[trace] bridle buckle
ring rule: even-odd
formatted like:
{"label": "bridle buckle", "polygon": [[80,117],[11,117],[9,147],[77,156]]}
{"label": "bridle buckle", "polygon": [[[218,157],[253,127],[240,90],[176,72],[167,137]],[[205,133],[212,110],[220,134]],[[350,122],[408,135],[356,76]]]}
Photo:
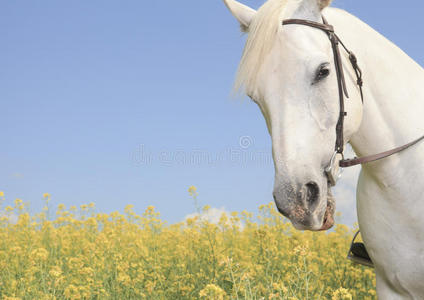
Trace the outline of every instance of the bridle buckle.
{"label": "bridle buckle", "polygon": [[340,163],[344,158],[343,154],[336,151],[335,151],[330,161],[330,162],[329,166],[325,169],[325,172],[328,178],[328,180],[331,186],[335,186],[337,182],[341,177],[344,169],[340,167]]}

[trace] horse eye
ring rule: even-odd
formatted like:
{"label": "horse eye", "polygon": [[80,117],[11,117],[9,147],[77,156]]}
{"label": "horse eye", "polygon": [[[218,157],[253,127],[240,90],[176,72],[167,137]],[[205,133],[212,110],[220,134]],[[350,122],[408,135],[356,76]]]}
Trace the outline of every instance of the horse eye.
{"label": "horse eye", "polygon": [[315,83],[327,77],[330,73],[330,71],[328,67],[328,64],[322,64],[318,69],[314,82]]}

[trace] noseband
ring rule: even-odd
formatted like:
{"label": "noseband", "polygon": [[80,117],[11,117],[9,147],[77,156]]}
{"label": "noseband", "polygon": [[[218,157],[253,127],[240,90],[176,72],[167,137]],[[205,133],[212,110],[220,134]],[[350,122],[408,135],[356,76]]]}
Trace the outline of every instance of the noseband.
{"label": "noseband", "polygon": [[345,80],[342,62],[338,44],[341,44],[343,48],[347,53],[357,79],[356,83],[359,87],[362,103],[364,102],[362,72],[358,65],[356,57],[353,52],[348,50],[339,37],[335,34],[334,27],[328,23],[324,17],[322,17],[323,23],[316,22],[300,19],[287,19],[282,22],[283,25],[303,25],[319,29],[325,32],[328,36],[332,46],[338,85],[339,100],[340,112],[338,121],[336,127],[336,137],[335,150],[329,166],[325,170],[331,184],[334,186],[341,175],[341,168],[364,164],[382,159],[405,150],[423,140],[424,140],[424,136],[412,142],[397,148],[377,154],[364,157],[349,159],[344,159],[343,153],[344,151],[344,120],[347,115],[345,111],[345,97],[349,98]]}

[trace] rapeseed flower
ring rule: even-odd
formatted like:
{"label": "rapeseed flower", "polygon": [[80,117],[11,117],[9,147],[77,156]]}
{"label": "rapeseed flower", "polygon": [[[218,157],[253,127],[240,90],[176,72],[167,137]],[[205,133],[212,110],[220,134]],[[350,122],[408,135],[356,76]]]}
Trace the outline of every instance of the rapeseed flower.
{"label": "rapeseed flower", "polygon": [[[212,223],[198,214],[180,223],[167,225],[153,206],[149,206],[141,216],[135,213],[132,205],[125,207],[125,212],[95,213],[90,210],[95,204],[84,205],[67,209],[63,204],[59,205],[54,219],[47,219],[45,212],[30,216],[27,209],[18,209],[26,204],[21,201],[15,201],[15,207],[9,206],[0,211],[0,278],[2,299],[218,299],[330,299],[334,300],[375,299],[375,276],[372,269],[354,265],[345,258],[354,230],[340,224],[330,233],[297,232],[275,209],[273,204],[261,205],[258,215],[245,211],[222,215],[217,224]],[[194,188],[188,191],[195,197],[198,191]],[[201,211],[210,211],[210,206],[204,206]]]}
{"label": "rapeseed flower", "polygon": [[190,186],[188,190],[189,194],[192,196],[197,196],[197,188],[194,186]]}

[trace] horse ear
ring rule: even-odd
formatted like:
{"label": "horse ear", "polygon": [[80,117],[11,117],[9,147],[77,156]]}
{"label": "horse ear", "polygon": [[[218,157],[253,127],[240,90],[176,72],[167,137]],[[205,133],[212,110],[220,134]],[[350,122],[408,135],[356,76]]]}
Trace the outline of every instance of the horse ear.
{"label": "horse ear", "polygon": [[256,10],[253,9],[249,7],[234,0],[224,0],[225,5],[226,5],[232,14],[238,21],[240,23],[241,29],[243,32],[247,32],[252,21],[256,14]]}
{"label": "horse ear", "polygon": [[331,4],[332,0],[318,0],[320,10],[322,10],[327,7]]}

